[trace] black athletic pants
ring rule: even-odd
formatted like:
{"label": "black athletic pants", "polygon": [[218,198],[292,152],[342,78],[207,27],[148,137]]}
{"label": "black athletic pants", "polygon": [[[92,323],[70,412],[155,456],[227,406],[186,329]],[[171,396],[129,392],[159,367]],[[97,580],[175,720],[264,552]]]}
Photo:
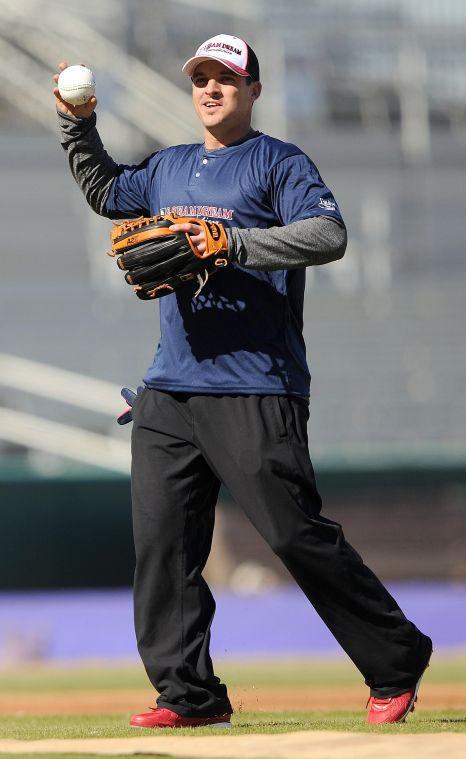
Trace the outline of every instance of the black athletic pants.
{"label": "black athletic pants", "polygon": [[283,396],[234,396],[192,395],[145,389],[135,405],[132,445],[132,483],[134,536],[137,562],[135,576],[135,622],[138,648],[150,680],[160,694],[157,703],[185,716],[214,716],[232,711],[225,686],[215,677],[209,652],[210,628],[216,605],[202,574],[210,550],[219,485],[222,481],[273,551],[279,556],[334,636],[361,672],[375,697],[395,696],[414,685],[429,659],[432,643],[405,616],[377,578],[345,540],[341,527],[320,515],[321,504],[308,451],[307,432],[308,404],[305,399]]}

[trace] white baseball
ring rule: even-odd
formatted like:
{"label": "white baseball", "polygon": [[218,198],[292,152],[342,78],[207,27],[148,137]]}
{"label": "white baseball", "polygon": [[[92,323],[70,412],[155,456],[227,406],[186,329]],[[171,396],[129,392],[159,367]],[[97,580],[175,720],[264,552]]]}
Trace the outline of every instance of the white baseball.
{"label": "white baseball", "polygon": [[72,65],[63,70],[59,76],[57,85],[61,97],[68,103],[74,105],[81,105],[85,103],[94,95],[95,89],[95,81],[93,73],[89,68],[79,65]]}

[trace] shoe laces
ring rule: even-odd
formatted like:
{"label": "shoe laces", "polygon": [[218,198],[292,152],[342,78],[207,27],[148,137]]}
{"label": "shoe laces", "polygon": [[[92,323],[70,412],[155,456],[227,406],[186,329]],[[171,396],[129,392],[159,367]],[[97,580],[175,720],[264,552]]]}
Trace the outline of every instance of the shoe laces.
{"label": "shoe laces", "polygon": [[370,702],[372,702],[372,704],[383,705],[387,705],[392,701],[392,697],[386,698],[381,698],[369,696],[369,697],[366,704],[366,710]]}

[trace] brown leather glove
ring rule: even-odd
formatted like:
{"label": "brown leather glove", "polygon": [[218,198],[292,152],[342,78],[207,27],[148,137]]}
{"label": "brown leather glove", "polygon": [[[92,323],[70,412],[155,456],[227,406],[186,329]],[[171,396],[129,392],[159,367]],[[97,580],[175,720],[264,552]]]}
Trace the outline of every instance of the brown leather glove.
{"label": "brown leather glove", "polygon": [[[137,296],[144,300],[155,299],[172,293],[182,287],[191,287],[194,295],[198,295],[209,277],[223,267],[228,266],[228,241],[224,227],[220,223],[194,218],[189,218],[166,215],[126,221],[115,226],[111,233],[111,255],[116,257],[119,268],[126,271],[125,278],[129,285],[133,285]],[[179,231],[170,231],[169,226],[176,224],[188,223],[196,224],[204,228],[206,239],[206,250],[201,256],[187,233]]]}

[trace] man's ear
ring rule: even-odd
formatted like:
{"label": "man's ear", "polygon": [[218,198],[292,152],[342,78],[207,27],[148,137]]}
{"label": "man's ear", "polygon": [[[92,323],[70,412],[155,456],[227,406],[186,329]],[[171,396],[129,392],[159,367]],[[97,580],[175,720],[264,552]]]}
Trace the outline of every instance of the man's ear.
{"label": "man's ear", "polygon": [[252,100],[257,100],[259,97],[261,93],[262,89],[262,84],[259,82],[251,82],[250,96]]}

